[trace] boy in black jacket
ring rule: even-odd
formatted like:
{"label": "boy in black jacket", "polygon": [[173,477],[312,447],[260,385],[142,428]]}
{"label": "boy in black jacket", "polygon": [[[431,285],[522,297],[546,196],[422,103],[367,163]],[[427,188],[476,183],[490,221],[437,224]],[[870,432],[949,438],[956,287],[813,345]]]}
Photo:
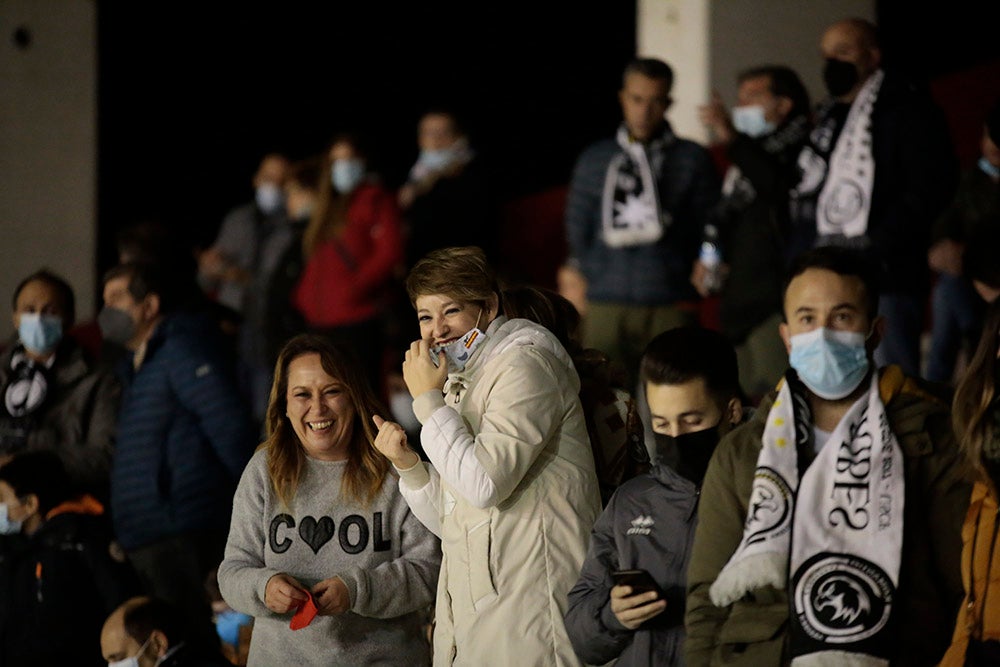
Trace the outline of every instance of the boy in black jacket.
{"label": "boy in black jacket", "polygon": [[[708,462],[721,436],[743,420],[736,356],[732,346],[722,334],[697,327],[682,327],[659,334],[646,347],[640,369],[657,444],[651,470],[620,485],[595,525],[579,581],[570,592],[565,624],[577,655],[587,664],[601,664],[617,658],[617,665],[682,665],[683,622],[687,563],[694,532],[699,490]],[[661,590],[649,592],[614,583],[613,571],[645,569]]]}

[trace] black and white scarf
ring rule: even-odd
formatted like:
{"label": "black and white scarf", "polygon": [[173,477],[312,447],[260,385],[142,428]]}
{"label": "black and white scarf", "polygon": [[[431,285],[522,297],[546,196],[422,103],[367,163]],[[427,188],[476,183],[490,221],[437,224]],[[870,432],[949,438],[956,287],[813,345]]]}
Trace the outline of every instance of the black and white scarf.
{"label": "black and white scarf", "polygon": [[811,204],[815,207],[816,234],[818,245],[866,236],[874,182],[875,168],[872,146],[872,114],[884,77],[884,71],[878,70],[869,77],[853,102],[832,152],[828,152],[835,128],[823,122],[813,131],[810,142],[799,155],[800,183],[791,191],[793,207],[804,208]]}
{"label": "black and white scarf", "polygon": [[651,244],[658,241],[672,221],[671,215],[660,207],[656,176],[662,168],[665,149],[677,139],[668,126],[662,134],[647,144],[634,140],[623,124],[617,132],[616,140],[623,150],[612,158],[607,169],[602,200],[602,238],[609,247],[617,248]]}
{"label": "black and white scarf", "polygon": [[49,391],[49,372],[55,360],[54,354],[46,363],[38,363],[28,358],[21,348],[12,353],[10,364],[10,374],[3,389],[3,407],[0,416],[0,453],[13,453],[26,445],[28,433],[34,428],[36,418],[45,402]]}
{"label": "black and white scarf", "polygon": [[767,416],[742,541],[709,590],[714,605],[726,606],[764,585],[789,589],[792,664],[796,666],[834,665],[861,666],[887,665],[893,648],[886,630],[894,605],[900,569],[903,534],[904,485],[902,452],[890,427],[879,390],[877,373],[873,373],[868,392],[850,408],[810,466],[800,475],[798,448],[810,445],[811,423],[803,390],[793,372],[789,371]]}
{"label": "black and white scarf", "polygon": [[[755,201],[758,194],[752,182],[743,173],[737,163],[729,166],[724,176],[719,205],[719,211],[724,214],[743,211]],[[808,118],[804,114],[796,117],[780,128],[764,137],[755,140],[765,152],[771,156],[779,156],[784,153],[793,151],[796,147],[801,146],[808,136],[809,128]]]}

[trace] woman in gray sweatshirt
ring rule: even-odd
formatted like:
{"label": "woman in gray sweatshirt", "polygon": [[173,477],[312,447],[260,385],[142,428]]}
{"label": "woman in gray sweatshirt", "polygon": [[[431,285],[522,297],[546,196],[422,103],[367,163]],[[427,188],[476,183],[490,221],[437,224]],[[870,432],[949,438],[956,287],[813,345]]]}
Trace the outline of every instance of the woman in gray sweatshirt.
{"label": "woman in gray sweatshirt", "polygon": [[[372,416],[380,411],[356,361],[322,337],[303,335],[290,340],[280,355],[267,416],[267,439],[245,469],[235,496],[229,539],[218,576],[223,597],[234,608],[255,617],[248,665],[416,665],[429,663],[429,646],[422,629],[422,611],[433,603],[441,558],[439,541],[412,515],[400,494],[388,461],[372,448],[373,432]],[[301,630],[289,629],[294,612],[315,603],[319,615]]]}

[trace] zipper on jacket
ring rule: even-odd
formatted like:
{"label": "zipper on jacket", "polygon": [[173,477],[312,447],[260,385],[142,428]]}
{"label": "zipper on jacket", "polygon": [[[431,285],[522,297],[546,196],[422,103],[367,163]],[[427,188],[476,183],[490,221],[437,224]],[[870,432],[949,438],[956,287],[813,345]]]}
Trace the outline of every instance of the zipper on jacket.
{"label": "zipper on jacket", "polygon": [[43,603],[42,582],[42,576],[43,570],[41,561],[37,561],[35,570],[36,586],[36,596],[38,603]]}

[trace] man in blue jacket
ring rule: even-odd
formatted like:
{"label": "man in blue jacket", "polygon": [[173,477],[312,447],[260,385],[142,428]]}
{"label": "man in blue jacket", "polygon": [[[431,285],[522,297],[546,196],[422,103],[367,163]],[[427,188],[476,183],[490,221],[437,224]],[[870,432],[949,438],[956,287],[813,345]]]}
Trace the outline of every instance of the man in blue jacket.
{"label": "man in blue jacket", "polygon": [[718,178],[710,156],[702,146],[676,136],[664,116],[671,104],[672,68],[661,60],[645,58],[632,61],[625,69],[620,98],[624,120],[615,138],[602,140],[588,147],[577,160],[570,185],[565,220],[570,255],[559,276],[560,292],[580,308],[586,303],[585,345],[599,349],[623,365],[630,379],[634,378],[644,345],[658,332],[695,321],[693,303],[699,298],[688,281],[707,217],[719,194]]}
{"label": "man in blue jacket", "polygon": [[219,644],[214,635],[204,581],[222,559],[234,490],[256,444],[247,409],[240,398],[210,321],[179,311],[175,282],[162,268],[149,264],[122,264],[110,270],[104,280],[104,307],[98,319],[104,337],[130,350],[121,367],[124,390],[118,424],[118,438],[111,472],[111,503],[115,533],[151,593],[177,606],[191,623],[194,636],[201,642]]}
{"label": "man in blue jacket", "polygon": [[[687,564],[694,533],[699,490],[705,471],[719,439],[743,419],[735,349],[721,333],[696,327],[682,327],[663,332],[650,342],[642,359],[640,372],[650,409],[657,446],[650,473],[629,480],[617,490],[593,528],[589,550],[578,582],[569,593],[569,607],[565,618],[567,631],[577,655],[587,664],[602,664],[617,658],[617,665],[681,665]],[[647,570],[661,592],[640,591],[626,585],[616,585],[612,572],[633,569]]]}

